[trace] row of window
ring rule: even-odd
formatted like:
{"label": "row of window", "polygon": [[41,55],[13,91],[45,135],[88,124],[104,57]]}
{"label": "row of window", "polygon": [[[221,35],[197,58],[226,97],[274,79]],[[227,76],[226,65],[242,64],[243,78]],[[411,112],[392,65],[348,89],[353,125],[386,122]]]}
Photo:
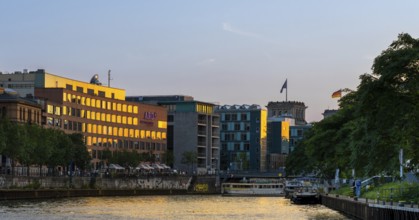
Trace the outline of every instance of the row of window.
{"label": "row of window", "polygon": [[138,117],[120,116],[122,115],[109,114],[98,112],[74,108],[64,106],[62,109],[63,110],[61,113],[61,109],[59,106],[47,105],[47,113],[57,115],[65,115],[82,118],[106,122],[118,123],[119,124],[138,125]]}
{"label": "row of window", "polygon": [[238,132],[240,133],[221,133],[221,141],[249,141],[250,139],[250,133],[248,132],[244,133]]}
{"label": "row of window", "polygon": [[40,115],[41,115],[40,111],[36,110],[28,109],[30,108],[19,107],[18,111],[18,120],[24,122],[22,121],[33,122],[39,124],[40,124]]}
{"label": "row of window", "polygon": [[207,114],[212,114],[213,112],[213,107],[209,105],[200,104],[196,104],[196,112]]}
{"label": "row of window", "polygon": [[66,130],[89,133],[115,136],[136,138],[158,140],[166,140],[166,132],[155,131],[134,129],[125,128],[110,126],[85,123],[68,120],[64,120],[63,126],[61,125],[62,121],[58,118],[47,117],[47,124],[51,126],[62,128]]}
{"label": "row of window", "polygon": [[[11,83],[7,84],[8,89],[9,88],[16,89],[27,89],[34,88],[34,84],[14,84]],[[0,84],[0,87],[4,87],[4,85],[2,84]]]}
{"label": "row of window", "polygon": [[69,102],[91,107],[115,111],[132,113],[137,114],[138,112],[138,106],[129,104],[125,104],[108,101],[81,96],[67,93],[63,93],[63,101],[65,102]]}
{"label": "row of window", "polygon": [[[250,123],[235,123],[231,122],[229,123],[222,123],[222,130],[225,131],[250,131]],[[256,130],[257,134],[259,132],[259,128],[257,126]]]}
{"label": "row of window", "polygon": [[222,113],[221,117],[221,121],[249,121],[250,119],[250,113],[248,112],[246,113]]}
{"label": "row of window", "polygon": [[[241,142],[243,143],[222,143],[222,151],[249,151],[250,149],[250,145],[249,143],[245,143]],[[259,148],[257,148],[256,151],[259,152]]]}

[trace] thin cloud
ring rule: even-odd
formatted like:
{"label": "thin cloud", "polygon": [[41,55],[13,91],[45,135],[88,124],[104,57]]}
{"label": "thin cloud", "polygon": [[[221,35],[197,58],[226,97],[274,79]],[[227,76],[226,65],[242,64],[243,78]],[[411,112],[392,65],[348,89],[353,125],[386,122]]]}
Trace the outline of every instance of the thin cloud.
{"label": "thin cloud", "polygon": [[222,25],[223,30],[225,30],[225,31],[240,35],[245,36],[251,37],[255,37],[257,38],[262,37],[261,35],[254,33],[243,31],[234,27],[233,27],[228,23],[224,22]]}
{"label": "thin cloud", "polygon": [[230,23],[226,22],[222,23],[222,29],[225,31],[239,35],[247,37],[249,37],[264,41],[270,43],[276,44],[279,45],[279,43],[275,41],[271,40],[260,34],[246,31],[244,31],[232,26]]}
{"label": "thin cloud", "polygon": [[196,65],[200,66],[205,65],[207,65],[215,62],[215,59],[213,58],[208,58],[210,59],[206,59],[198,62]]}

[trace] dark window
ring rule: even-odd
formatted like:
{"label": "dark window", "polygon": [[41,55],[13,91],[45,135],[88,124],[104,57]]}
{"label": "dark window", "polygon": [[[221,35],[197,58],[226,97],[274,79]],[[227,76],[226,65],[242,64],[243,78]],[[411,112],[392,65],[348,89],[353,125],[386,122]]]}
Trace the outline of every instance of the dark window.
{"label": "dark window", "polygon": [[87,94],[92,95],[94,95],[94,90],[92,89],[87,89]]}
{"label": "dark window", "polygon": [[229,114],[225,114],[225,121],[230,121],[231,119],[231,115]]}
{"label": "dark window", "polygon": [[66,84],[66,89],[69,90],[73,90],[73,86],[69,84]]}
{"label": "dark window", "polygon": [[103,97],[105,97],[105,92],[103,91],[98,91],[98,96]]}
{"label": "dark window", "polygon": [[237,121],[237,114],[232,114],[232,119],[233,121]]}
{"label": "dark window", "polygon": [[234,128],[234,130],[238,131],[239,129],[240,131],[240,123],[235,123]]}
{"label": "dark window", "polygon": [[168,115],[168,122],[173,122],[174,120],[174,116],[172,115]]}
{"label": "dark window", "polygon": [[82,87],[78,87],[77,85],[76,90],[78,92],[83,93],[83,88]]}
{"label": "dark window", "polygon": [[247,114],[246,113],[242,113],[241,116],[241,120],[244,121],[249,120],[247,118]]}
{"label": "dark window", "polygon": [[222,130],[226,130],[224,131],[228,130],[228,127],[226,123],[223,123],[222,126]]}

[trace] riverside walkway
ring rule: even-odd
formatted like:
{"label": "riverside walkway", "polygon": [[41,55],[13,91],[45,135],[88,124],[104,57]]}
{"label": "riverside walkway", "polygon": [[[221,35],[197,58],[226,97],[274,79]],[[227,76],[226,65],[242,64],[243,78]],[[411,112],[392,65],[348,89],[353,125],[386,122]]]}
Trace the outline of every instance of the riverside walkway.
{"label": "riverside walkway", "polygon": [[333,194],[323,194],[322,197],[322,204],[332,209],[339,211],[357,219],[366,219],[370,220],[381,219],[379,220],[394,219],[398,220],[405,219],[419,219],[419,209],[418,204],[410,204],[405,202],[401,203],[397,202],[388,202],[373,200],[362,198],[357,198]]}

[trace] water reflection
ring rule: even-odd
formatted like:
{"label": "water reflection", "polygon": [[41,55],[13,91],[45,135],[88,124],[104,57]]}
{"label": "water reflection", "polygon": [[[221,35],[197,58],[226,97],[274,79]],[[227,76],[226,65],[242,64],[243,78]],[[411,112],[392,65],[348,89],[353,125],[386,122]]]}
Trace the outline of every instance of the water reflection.
{"label": "water reflection", "polygon": [[105,197],[75,198],[54,200],[36,201],[5,201],[0,203],[0,213],[1,219],[294,219],[349,219],[339,213],[320,205],[293,205],[286,198],[270,197],[238,197],[206,196],[195,195],[197,196],[153,196],[131,197]]}

